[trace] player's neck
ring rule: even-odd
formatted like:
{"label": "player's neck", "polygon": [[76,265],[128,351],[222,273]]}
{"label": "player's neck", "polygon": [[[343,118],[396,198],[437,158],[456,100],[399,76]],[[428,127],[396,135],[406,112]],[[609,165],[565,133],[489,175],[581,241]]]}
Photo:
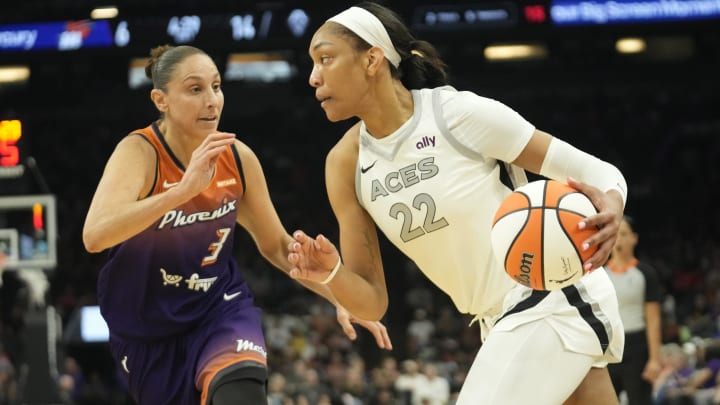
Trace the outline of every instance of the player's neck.
{"label": "player's neck", "polygon": [[365,123],[368,132],[375,138],[383,138],[393,133],[412,117],[414,110],[414,103],[411,92],[405,88],[400,83],[390,88],[384,88],[381,93],[377,93],[370,104],[370,107],[361,114],[359,116]]}
{"label": "player's neck", "polygon": [[192,153],[202,141],[201,139],[193,139],[189,136],[179,131],[179,129],[167,124],[165,119],[158,124],[158,128],[162,134],[165,141],[168,146],[177,159],[187,168]]}

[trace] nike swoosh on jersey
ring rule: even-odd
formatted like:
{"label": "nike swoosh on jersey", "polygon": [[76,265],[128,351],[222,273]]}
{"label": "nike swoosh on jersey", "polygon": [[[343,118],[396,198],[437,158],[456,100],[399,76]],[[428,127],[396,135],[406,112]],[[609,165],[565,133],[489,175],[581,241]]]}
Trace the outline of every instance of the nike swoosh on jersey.
{"label": "nike swoosh on jersey", "polygon": [[167,180],[164,180],[163,185],[164,188],[167,189],[177,186],[180,183],[178,182],[169,183]]}
{"label": "nike swoosh on jersey", "polygon": [[229,301],[233,299],[242,294],[242,292],[240,291],[232,294],[227,294],[226,292],[223,296],[223,298],[225,301]]}
{"label": "nike swoosh on jersey", "polygon": [[365,173],[373,167],[377,162],[377,160],[373,162],[373,163],[366,167],[361,167],[360,169],[363,174]]}

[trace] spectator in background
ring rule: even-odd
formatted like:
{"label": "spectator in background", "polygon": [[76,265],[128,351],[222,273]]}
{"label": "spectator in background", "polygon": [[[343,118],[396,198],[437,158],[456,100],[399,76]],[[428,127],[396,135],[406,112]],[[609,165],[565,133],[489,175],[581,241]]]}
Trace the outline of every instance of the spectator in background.
{"label": "spectator in background", "polygon": [[686,387],[689,376],[693,373],[693,368],[690,364],[689,356],[678,343],[667,343],[661,347],[660,355],[661,369],[653,384],[653,405],[695,405],[691,394],[687,393]]}
{"label": "spectator in background", "polygon": [[58,377],[59,393],[65,404],[75,404],[80,403],[83,399],[86,381],[82,370],[76,359],[70,356],[66,356],[63,360],[63,366]]}
{"label": "spectator in background", "polygon": [[408,355],[415,356],[423,352],[423,349],[429,346],[434,335],[435,330],[435,326],[432,320],[428,318],[428,314],[426,310],[422,308],[416,308],[414,311],[414,317],[409,323],[407,329],[407,336],[408,340],[407,345]]}
{"label": "spectator in background", "polygon": [[396,380],[394,388],[398,393],[403,405],[417,405],[421,402],[418,394],[421,386],[425,380],[424,376],[420,372],[420,365],[414,360],[409,359],[402,362],[403,369],[402,372]]}
{"label": "spectator in background", "polygon": [[692,374],[688,378],[687,385],[687,391],[692,394],[696,405],[717,405],[717,401],[720,384],[720,341],[713,339],[707,339],[702,341],[702,347],[698,347],[698,362]]}
{"label": "spectator in background", "polygon": [[445,377],[438,374],[438,370],[435,364],[431,363],[426,363],[423,368],[423,373],[425,380],[420,386],[417,392],[417,394],[422,404],[433,405],[447,405],[450,398],[450,386],[448,381]]}
{"label": "spectator in background", "polygon": [[660,357],[660,348],[662,344],[661,313],[662,290],[656,271],[650,266],[636,259],[635,249],[638,242],[638,236],[633,227],[633,219],[626,215],[621,222],[616,241],[609,260],[605,268],[616,290],[620,312],[625,330],[625,347],[624,356],[621,363],[609,364],[608,369],[617,394],[625,391],[630,405],[650,405],[652,401],[652,385],[661,370]]}
{"label": "spectator in background", "polygon": [[283,402],[287,399],[286,388],[286,379],[282,374],[278,372],[274,372],[269,376],[268,383],[268,405],[283,405]]}

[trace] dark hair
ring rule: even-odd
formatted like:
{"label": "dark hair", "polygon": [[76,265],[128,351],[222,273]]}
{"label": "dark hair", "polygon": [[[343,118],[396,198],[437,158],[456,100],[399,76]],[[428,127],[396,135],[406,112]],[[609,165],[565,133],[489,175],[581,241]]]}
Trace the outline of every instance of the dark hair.
{"label": "dark hair", "polygon": [[165,91],[172,74],[178,64],[190,56],[198,54],[207,55],[205,52],[195,47],[183,45],[183,46],[161,45],[151,49],[150,54],[150,58],[145,68],[145,73],[148,78],[152,80],[153,88]]}
{"label": "dark hair", "polygon": [[[390,64],[392,76],[400,80],[407,89],[432,88],[448,84],[446,69],[447,65],[443,62],[434,46],[428,42],[416,39],[409,29],[398,15],[391,10],[379,4],[371,2],[363,2],[355,5],[368,11],[377,17],[385,28],[395,49],[401,57],[401,62],[397,68]],[[372,46],[352,31],[341,25],[337,24],[339,35],[351,38],[357,50],[366,50],[371,48]]]}

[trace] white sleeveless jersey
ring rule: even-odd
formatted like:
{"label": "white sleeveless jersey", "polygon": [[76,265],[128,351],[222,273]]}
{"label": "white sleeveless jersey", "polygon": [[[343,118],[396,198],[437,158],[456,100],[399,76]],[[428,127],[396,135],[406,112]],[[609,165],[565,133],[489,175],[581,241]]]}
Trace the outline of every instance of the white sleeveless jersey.
{"label": "white sleeveless jersey", "polygon": [[517,285],[507,274],[491,253],[490,230],[495,211],[510,191],[500,180],[498,160],[510,162],[516,158],[532,136],[534,127],[513,110],[499,102],[468,92],[458,92],[449,87],[433,89],[413,90],[414,114],[404,125],[392,134],[382,139],[374,139],[361,122],[356,187],[358,199],[388,239],[416,264],[432,282],[449,295],[460,312],[480,315],[491,314],[501,310],[503,298],[509,290]]}

